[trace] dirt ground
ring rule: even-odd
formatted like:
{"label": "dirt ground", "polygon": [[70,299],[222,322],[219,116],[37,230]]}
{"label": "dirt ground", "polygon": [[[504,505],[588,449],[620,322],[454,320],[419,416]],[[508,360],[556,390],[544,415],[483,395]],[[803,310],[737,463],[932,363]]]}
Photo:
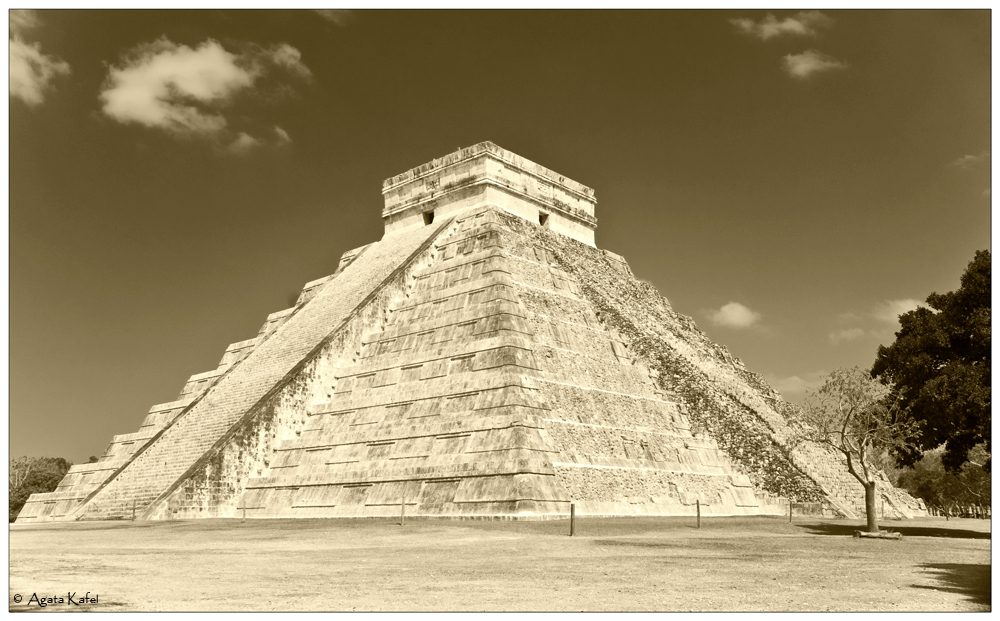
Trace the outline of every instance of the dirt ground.
{"label": "dirt ground", "polygon": [[861,521],[760,518],[705,518],[699,531],[691,518],[578,518],[576,537],[568,537],[568,521],[532,522],[410,520],[402,527],[389,520],[231,520],[81,523],[10,526],[10,610],[38,610],[31,597],[97,598],[97,603],[52,603],[44,610],[169,611],[220,610],[445,611],[990,611],[990,522],[985,520],[929,518],[884,524],[905,534],[902,541],[858,540],[850,536]]}

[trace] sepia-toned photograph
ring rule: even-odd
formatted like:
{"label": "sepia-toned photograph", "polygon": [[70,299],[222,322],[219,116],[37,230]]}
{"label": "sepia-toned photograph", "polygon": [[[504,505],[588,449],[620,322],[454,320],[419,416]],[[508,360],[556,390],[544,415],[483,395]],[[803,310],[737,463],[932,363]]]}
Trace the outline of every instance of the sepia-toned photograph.
{"label": "sepia-toned photograph", "polygon": [[301,9],[9,9],[8,208],[9,612],[991,612],[991,9],[971,9]]}

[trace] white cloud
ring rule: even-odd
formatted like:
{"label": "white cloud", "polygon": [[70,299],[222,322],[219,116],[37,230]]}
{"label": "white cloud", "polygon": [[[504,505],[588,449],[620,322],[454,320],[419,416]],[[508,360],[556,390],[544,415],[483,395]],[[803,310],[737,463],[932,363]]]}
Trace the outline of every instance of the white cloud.
{"label": "white cloud", "polygon": [[760,320],[762,316],[758,313],[739,303],[735,302],[729,302],[723,306],[718,310],[709,312],[709,319],[717,325],[735,328],[744,328],[752,326]]}
{"label": "white cloud", "polygon": [[765,379],[770,386],[782,394],[784,398],[790,401],[799,402],[805,397],[807,391],[818,388],[822,384],[825,373],[821,371],[805,373],[801,375],[782,376],[778,376],[771,374],[765,374]]}
{"label": "white cloud", "polygon": [[57,76],[71,74],[70,65],[60,58],[42,53],[40,43],[29,43],[23,40],[22,35],[28,30],[38,27],[41,23],[33,10],[11,10],[9,20],[11,37],[9,41],[9,96],[20,99],[30,106],[37,106],[43,103],[46,91],[50,89],[52,80]]}
{"label": "white cloud", "polygon": [[264,56],[269,56],[271,61],[276,65],[285,69],[301,78],[307,79],[312,77],[311,71],[301,62],[301,54],[299,50],[288,44],[283,43],[263,52]]}
{"label": "white cloud", "polygon": [[864,336],[865,332],[862,328],[850,328],[837,331],[829,334],[829,338],[834,344],[844,341],[850,341],[855,340]]}
{"label": "white cloud", "polygon": [[871,313],[872,317],[886,323],[896,323],[900,315],[925,305],[916,299],[909,299],[887,300],[879,303]]}
{"label": "white cloud", "polygon": [[[302,62],[299,51],[287,43],[265,48],[250,44],[239,54],[228,51],[217,41],[210,39],[194,48],[172,42],[165,37],[153,42],[139,45],[126,54],[119,65],[111,67],[100,97],[103,102],[103,111],[108,117],[125,124],[134,123],[162,130],[177,136],[219,137],[230,123],[223,113],[239,96],[253,92],[258,79],[277,69],[300,78],[310,78],[311,72]],[[247,139],[257,141],[243,131],[231,143],[231,151],[242,152],[253,146]]]}
{"label": "white cloud", "polygon": [[288,133],[279,126],[273,126],[272,130],[274,137],[270,138],[266,135],[259,138],[251,135],[245,132],[239,132],[233,140],[225,147],[224,151],[230,154],[244,156],[267,146],[275,147],[279,147],[291,144],[292,140]]}
{"label": "white cloud", "polygon": [[990,159],[991,155],[987,150],[977,155],[972,155],[970,154],[964,155],[949,163],[947,167],[962,168],[960,169],[970,170],[976,168],[982,163]]}
{"label": "white cloud", "polygon": [[326,20],[338,26],[345,26],[351,18],[352,11],[348,9],[314,9],[314,12]]}
{"label": "white cloud", "polygon": [[238,155],[245,155],[255,148],[261,146],[261,142],[257,139],[244,132],[240,132],[234,141],[229,146],[227,150],[231,153]]}
{"label": "white cloud", "polygon": [[877,339],[882,342],[891,341],[893,337],[893,330],[899,327],[898,317],[919,307],[927,308],[925,304],[915,299],[907,298],[905,299],[885,300],[874,305],[870,310],[861,313],[851,312],[840,314],[837,319],[848,323],[848,327],[828,333],[829,340],[834,345],[863,338]]}
{"label": "white cloud", "polygon": [[38,27],[41,23],[35,11],[30,9],[13,9],[9,11],[9,31],[15,35],[23,35],[26,31]]}
{"label": "white cloud", "polygon": [[[208,108],[222,104],[237,92],[251,86],[255,78],[250,68],[239,67],[238,57],[228,52],[214,40],[207,41],[195,49],[162,38],[154,42],[138,46],[131,51],[120,66],[110,68],[105,87],[100,96],[105,114],[121,123],[136,123],[177,133],[214,133],[227,126],[223,115]],[[194,103],[203,104],[204,108],[197,107]]]}
{"label": "white cloud", "polygon": [[67,63],[56,57],[43,54],[38,43],[29,44],[17,38],[9,40],[9,52],[10,56],[9,79],[10,96],[18,98],[31,106],[36,106],[44,102],[44,93],[50,88],[52,79],[59,75],[67,75],[72,71]]}
{"label": "white cloud", "polygon": [[764,40],[783,35],[814,36],[818,33],[817,28],[824,28],[832,26],[834,20],[819,11],[803,11],[794,16],[779,20],[771,13],[758,22],[747,18],[732,19],[728,20],[741,32]]}
{"label": "white cloud", "polygon": [[817,73],[839,69],[845,69],[847,65],[821,52],[814,50],[809,50],[800,54],[790,54],[783,57],[783,68],[793,78],[804,80]]}

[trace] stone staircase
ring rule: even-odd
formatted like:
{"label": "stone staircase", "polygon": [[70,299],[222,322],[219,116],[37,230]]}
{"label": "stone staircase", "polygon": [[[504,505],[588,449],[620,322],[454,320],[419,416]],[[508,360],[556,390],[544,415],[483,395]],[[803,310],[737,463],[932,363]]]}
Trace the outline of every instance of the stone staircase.
{"label": "stone staircase", "polygon": [[[133,509],[140,514],[190,467],[263,396],[270,390],[370,293],[373,288],[432,233],[432,229],[405,232],[395,236],[391,244],[375,245],[370,257],[357,252],[337,275],[308,284],[300,299],[315,302],[270,315],[253,344],[245,342],[230,345],[218,371],[192,376],[181,393],[196,400],[167,423],[159,414],[134,438],[132,450],[120,450],[124,442],[113,443],[107,463],[77,469],[67,484],[73,490],[53,498],[64,503],[64,513],[31,510],[30,504],[49,505],[51,498],[33,496],[22,513],[23,521],[41,521],[47,519],[130,519]],[[73,484],[87,471],[96,472],[102,480],[83,486]],[[336,292],[323,296],[322,285],[336,280]],[[164,425],[149,437],[145,445],[135,445],[143,436],[159,427],[160,421]]]}

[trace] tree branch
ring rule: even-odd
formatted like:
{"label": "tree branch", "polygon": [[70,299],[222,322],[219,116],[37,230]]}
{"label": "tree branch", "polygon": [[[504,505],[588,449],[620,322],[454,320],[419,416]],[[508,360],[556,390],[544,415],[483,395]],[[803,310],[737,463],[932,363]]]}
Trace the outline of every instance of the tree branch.
{"label": "tree branch", "polygon": [[848,451],[843,451],[846,456],[848,465],[848,469],[849,473],[853,475],[862,485],[866,485],[866,481],[860,477],[856,471],[852,461],[852,454]]}

